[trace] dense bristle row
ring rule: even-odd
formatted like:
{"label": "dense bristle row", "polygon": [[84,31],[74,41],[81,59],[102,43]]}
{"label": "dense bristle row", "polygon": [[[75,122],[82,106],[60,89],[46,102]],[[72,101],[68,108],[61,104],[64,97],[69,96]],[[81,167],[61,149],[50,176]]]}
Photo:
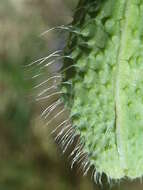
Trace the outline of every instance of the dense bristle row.
{"label": "dense bristle row", "polygon": [[[103,32],[103,27],[101,27],[94,25],[94,18],[101,7],[101,1],[81,1],[75,13],[75,18],[72,25],[55,27],[43,33],[42,35],[53,30],[58,30],[67,31],[70,33],[68,41],[68,44],[64,50],[58,50],[52,53],[48,56],[35,61],[28,66],[30,70],[36,72],[31,78],[38,82],[33,89],[36,90],[36,101],[39,101],[43,110],[40,116],[46,120],[46,126],[55,126],[51,133],[54,137],[56,141],[62,149],[63,153],[72,145],[73,149],[70,155],[72,159],[71,166],[72,169],[76,162],[80,167],[85,176],[92,167],[92,176],[96,182],[101,183],[102,173],[101,171],[96,170],[96,165],[92,160],[102,149],[100,145],[98,148],[98,141],[101,137],[100,134],[105,134],[105,139],[109,129],[101,125],[100,128],[95,131],[95,138],[92,138],[92,144],[87,145],[88,139],[91,136],[88,136],[89,132],[87,131],[88,123],[81,117],[80,112],[77,112],[75,107],[73,107],[73,102],[81,111],[80,104],[80,99],[76,99],[74,89],[73,87],[74,83],[79,83],[84,84],[84,90],[89,89],[93,87],[93,82],[95,83],[91,77],[96,74],[99,79],[99,75],[102,79],[104,73],[99,73],[102,68],[96,68],[96,66],[91,64],[93,61],[95,55],[104,47],[106,39],[102,39],[102,44],[100,41],[96,42],[96,37],[94,41],[95,44],[89,42],[92,39],[94,34],[93,31],[97,29],[97,35]],[[103,55],[98,55],[98,60],[97,67],[100,67],[99,63],[103,60]],[[100,95],[97,89],[97,94],[91,92],[91,97],[99,97]],[[88,100],[85,92],[79,92],[79,98],[83,95]],[[94,53],[91,49],[98,43],[99,47],[95,48]],[[89,65],[83,60],[89,59]],[[105,85],[105,87],[109,88],[110,84]],[[102,113],[96,114],[99,118]],[[109,175],[106,180],[110,181]],[[90,6],[94,4],[94,9]],[[92,116],[94,121],[97,119]],[[89,73],[85,72],[89,70]],[[86,135],[87,139],[84,139]],[[83,21],[87,20],[86,23]],[[104,88],[104,81],[103,86]],[[98,106],[97,111],[98,113]]]}
{"label": "dense bristle row", "polygon": [[32,63],[26,66],[26,70],[32,72],[32,80],[34,81],[33,92],[36,101],[38,101],[41,106],[42,111],[41,116],[45,121],[45,126],[52,128],[51,134],[54,138],[55,142],[59,145],[63,153],[66,153],[69,147],[73,149],[72,150],[69,156],[70,161],[72,158],[71,165],[71,169],[76,164],[80,165],[80,170],[86,175],[91,166],[88,158],[88,154],[82,151],[83,149],[83,144],[78,134],[72,124],[72,120],[69,113],[71,111],[67,107],[64,100],[64,95],[67,94],[60,86],[67,86],[72,88],[70,81],[64,81],[64,75],[66,71],[71,69],[72,66],[69,66],[62,68],[62,62],[58,62],[56,61],[67,59],[71,59],[69,55],[64,55],[62,51],[61,51],[56,51],[52,53],[48,56],[35,61]]}
{"label": "dense bristle row", "polygon": [[[143,146],[142,138],[143,120],[141,116],[143,108],[143,90],[142,86],[143,82],[142,75],[143,46],[142,43],[143,24],[142,19],[143,13],[143,1],[131,0],[130,2],[125,0],[81,0],[77,8],[72,24],[68,26],[62,26],[49,30],[48,32],[55,29],[69,32],[68,42],[64,50],[56,51],[48,56],[30,64],[30,68],[35,68],[35,75],[31,78],[42,80],[33,89],[38,90],[36,98],[45,107],[41,115],[45,119],[48,126],[56,126],[52,133],[55,137],[55,141],[61,146],[64,154],[68,147],[74,144],[74,149],[71,154],[72,160],[71,168],[76,163],[80,164],[85,175],[93,166],[93,177],[101,183],[103,172],[107,175],[108,182],[112,179],[117,180],[127,176],[132,179],[141,176],[143,172],[143,151],[138,151],[138,145]],[[139,19],[136,24],[134,17]],[[139,163],[138,169],[135,163]],[[133,157],[134,153],[137,156]]]}

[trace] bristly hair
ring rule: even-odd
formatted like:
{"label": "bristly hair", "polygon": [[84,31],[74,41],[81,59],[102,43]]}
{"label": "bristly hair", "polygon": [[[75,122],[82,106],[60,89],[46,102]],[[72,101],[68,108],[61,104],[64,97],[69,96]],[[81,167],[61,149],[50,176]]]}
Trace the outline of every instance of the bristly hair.
{"label": "bristly hair", "polygon": [[[83,172],[85,176],[91,167],[91,165],[88,159],[88,154],[83,151],[84,142],[80,138],[80,134],[77,133],[74,126],[72,124],[72,116],[70,116],[70,111],[64,102],[63,96],[67,93],[60,87],[63,85],[69,85],[72,91],[72,84],[68,81],[63,80],[64,74],[68,69],[69,71],[72,67],[76,67],[76,65],[71,65],[66,67],[62,67],[62,63],[60,61],[65,59],[71,59],[70,55],[64,55],[62,51],[58,50],[45,57],[39,59],[26,66],[28,70],[34,73],[30,78],[36,83],[33,87],[34,94],[35,100],[39,102],[42,108],[41,116],[45,121],[45,126],[52,128],[51,134],[54,138],[55,142],[59,145],[62,150],[63,154],[66,153],[67,149],[72,147],[73,149],[69,155],[69,160],[71,160],[71,168],[73,168],[76,163]],[[60,66],[60,70],[55,67],[56,65]],[[70,96],[69,99],[70,102]]]}
{"label": "bristly hair", "polygon": [[[97,10],[99,7],[99,1],[88,1],[88,3],[84,3],[86,2],[81,0],[75,12],[75,16],[73,22],[65,27],[64,25],[52,28],[42,33],[41,35],[44,35],[49,32],[56,30],[69,33],[68,42],[63,50],[57,50],[45,57],[43,57],[33,62],[26,66],[26,69],[30,71],[31,75],[31,79],[34,81],[35,85],[33,89],[35,100],[39,102],[42,108],[41,116],[45,121],[45,126],[52,128],[51,134],[54,138],[56,143],[61,147],[63,154],[67,151],[69,147],[73,148],[69,156],[70,161],[71,159],[71,168],[73,168],[75,164],[79,165],[80,170],[82,171],[85,176],[91,168],[92,172],[92,178],[94,178],[94,181],[102,184],[102,173],[98,173],[95,167],[90,162],[88,153],[83,150],[84,144],[84,139],[81,138],[79,133],[76,130],[76,126],[73,126],[72,119],[70,112],[70,107],[72,104],[73,97],[72,88],[72,83],[69,79],[75,75],[78,67],[76,64],[76,60],[71,56],[71,52],[74,47],[73,43],[78,37],[84,35],[79,30],[77,26],[82,23],[84,19],[84,15],[90,4],[96,4]],[[111,178],[108,178],[109,183]],[[64,86],[68,86],[69,87],[64,88]],[[70,90],[67,92],[67,88]]]}

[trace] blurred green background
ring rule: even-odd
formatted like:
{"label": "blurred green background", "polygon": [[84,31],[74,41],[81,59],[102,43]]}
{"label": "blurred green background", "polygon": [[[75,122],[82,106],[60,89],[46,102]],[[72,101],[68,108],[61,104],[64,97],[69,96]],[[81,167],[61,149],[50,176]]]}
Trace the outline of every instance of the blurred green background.
{"label": "blurred green background", "polygon": [[[42,37],[39,35],[46,30],[52,27],[70,23],[72,20],[73,11],[79,0],[0,0],[0,190],[80,190],[109,189],[108,185],[104,188],[93,183],[90,176],[83,177],[76,168],[71,170],[67,156],[63,156],[58,148],[49,134],[48,130],[44,128],[44,123],[37,115],[40,108],[35,103],[31,101],[29,94],[32,84],[25,76],[25,72],[24,65],[43,56],[47,55],[51,52],[63,46],[63,38],[58,35],[53,31]],[[131,182],[125,180],[109,188],[119,190],[128,190],[126,189],[136,190],[143,189],[143,186],[139,180]]]}

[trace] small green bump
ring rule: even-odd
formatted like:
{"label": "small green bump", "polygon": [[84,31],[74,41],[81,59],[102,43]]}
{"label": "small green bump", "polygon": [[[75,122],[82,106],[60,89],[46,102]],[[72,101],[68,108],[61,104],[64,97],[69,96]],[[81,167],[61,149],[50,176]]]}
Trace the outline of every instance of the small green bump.
{"label": "small green bump", "polygon": [[112,41],[114,44],[114,45],[118,44],[120,39],[119,40],[119,36],[115,35],[112,36]]}
{"label": "small green bump", "polygon": [[84,28],[82,31],[81,29],[81,33],[83,37],[88,37],[90,33],[90,31],[88,27]]}
{"label": "small green bump", "polygon": [[105,28],[106,32],[110,34],[111,36],[114,32],[115,26],[115,21],[112,19],[108,19],[105,24]]}
{"label": "small green bump", "polygon": [[72,55],[71,55],[73,59],[75,59],[79,56],[81,51],[79,47],[76,47],[74,51],[72,51]]}
{"label": "small green bump", "polygon": [[139,88],[138,87],[135,91],[135,92],[137,95],[141,94],[141,89]]}
{"label": "small green bump", "polygon": [[132,101],[128,101],[127,106],[130,108],[132,105]]}
{"label": "small green bump", "polygon": [[138,30],[134,28],[132,30],[132,34],[134,38],[137,36],[138,36]]}
{"label": "small green bump", "polygon": [[105,84],[105,86],[107,89],[111,88],[111,84],[108,80]]}
{"label": "small green bump", "polygon": [[135,116],[136,121],[137,120],[140,120],[141,119],[140,114],[137,113]]}
{"label": "small green bump", "polygon": [[126,83],[125,85],[122,89],[124,90],[122,91],[128,91],[129,89],[129,87]]}
{"label": "small green bump", "polygon": [[143,58],[140,56],[138,56],[136,60],[137,60],[137,65],[143,67]]}

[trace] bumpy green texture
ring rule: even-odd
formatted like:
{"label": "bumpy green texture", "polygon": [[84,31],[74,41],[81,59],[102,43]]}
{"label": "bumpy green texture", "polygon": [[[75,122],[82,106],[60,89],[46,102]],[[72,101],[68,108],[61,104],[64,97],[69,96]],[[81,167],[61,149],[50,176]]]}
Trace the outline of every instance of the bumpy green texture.
{"label": "bumpy green texture", "polygon": [[[70,64],[75,66],[71,75],[70,69],[65,73],[66,79],[72,82],[72,89],[66,86],[67,96],[67,101],[70,101],[69,105],[71,112],[73,126],[80,135],[81,139],[84,143],[84,151],[88,153],[90,162],[95,166],[97,171],[101,173],[103,172],[109,177],[115,179],[119,179],[126,176],[132,179],[143,175],[143,0],[84,0],[79,3],[79,8],[77,12],[73,23],[76,33],[71,34],[68,45],[67,52],[71,54],[73,60]],[[72,102],[69,98],[71,93]]]}

